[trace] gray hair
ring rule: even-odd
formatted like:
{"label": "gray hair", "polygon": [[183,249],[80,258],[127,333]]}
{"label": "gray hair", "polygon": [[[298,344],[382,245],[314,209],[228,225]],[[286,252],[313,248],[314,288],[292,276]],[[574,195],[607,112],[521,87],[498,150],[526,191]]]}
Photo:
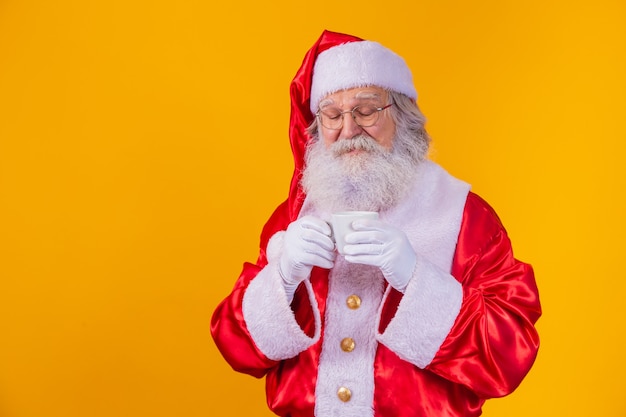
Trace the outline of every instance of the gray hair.
{"label": "gray hair", "polygon": [[[396,126],[396,138],[402,137],[405,140],[394,140],[394,147],[400,146],[404,152],[409,154],[414,160],[423,161],[427,156],[431,140],[425,129],[425,125],[426,119],[415,101],[406,95],[388,89],[389,98],[389,102],[395,105],[389,108],[390,114]],[[307,128],[307,133],[313,142],[319,140],[319,128],[317,116]],[[411,138],[412,143],[408,147],[406,139]]]}

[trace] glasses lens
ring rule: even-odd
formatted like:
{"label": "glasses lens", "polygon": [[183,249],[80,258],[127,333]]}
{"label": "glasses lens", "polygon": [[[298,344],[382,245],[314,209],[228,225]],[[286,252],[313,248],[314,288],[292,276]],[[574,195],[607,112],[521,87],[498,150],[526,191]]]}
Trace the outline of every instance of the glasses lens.
{"label": "glasses lens", "polygon": [[323,126],[330,129],[337,129],[341,128],[342,124],[343,117],[341,112],[337,109],[328,109],[323,111],[320,110],[318,114],[319,114],[320,120]]}
{"label": "glasses lens", "polygon": [[368,127],[374,125],[377,121],[379,112],[377,107],[370,105],[360,106],[354,108],[353,113],[356,123],[360,126],[364,127]]}

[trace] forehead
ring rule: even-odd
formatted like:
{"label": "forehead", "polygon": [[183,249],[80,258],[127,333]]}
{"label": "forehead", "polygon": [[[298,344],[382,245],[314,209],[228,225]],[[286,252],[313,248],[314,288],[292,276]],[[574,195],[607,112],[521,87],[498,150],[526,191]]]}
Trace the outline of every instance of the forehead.
{"label": "forehead", "polygon": [[382,88],[375,86],[370,86],[366,87],[357,87],[339,91],[326,96],[320,100],[319,107],[322,108],[332,105],[341,107],[343,105],[352,105],[355,103],[366,101],[383,102],[387,96],[387,92]]}

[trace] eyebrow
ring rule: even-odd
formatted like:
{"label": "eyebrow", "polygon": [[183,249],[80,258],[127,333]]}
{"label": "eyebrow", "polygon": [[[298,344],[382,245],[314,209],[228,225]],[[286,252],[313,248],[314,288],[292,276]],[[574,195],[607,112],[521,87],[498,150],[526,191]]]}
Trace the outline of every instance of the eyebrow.
{"label": "eyebrow", "polygon": [[361,91],[355,95],[355,98],[360,100],[367,99],[381,99],[381,95],[375,92],[365,91]]}
{"label": "eyebrow", "polygon": [[[365,91],[359,91],[354,97],[354,99],[361,100],[382,100],[381,95],[375,92]],[[320,109],[328,106],[334,104],[334,100],[329,98],[325,98],[319,102],[318,106]]]}
{"label": "eyebrow", "polygon": [[318,105],[319,108],[321,108],[325,107],[334,103],[335,102],[331,99],[327,98],[322,100],[321,100]]}

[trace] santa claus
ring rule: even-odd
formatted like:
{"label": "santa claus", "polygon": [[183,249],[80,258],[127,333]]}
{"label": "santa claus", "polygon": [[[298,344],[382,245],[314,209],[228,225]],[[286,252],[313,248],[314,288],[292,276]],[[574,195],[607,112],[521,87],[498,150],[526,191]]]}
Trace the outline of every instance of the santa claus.
{"label": "santa claus", "polygon": [[[507,233],[492,208],[461,181],[427,158],[429,142],[410,71],[402,58],[378,43],[326,31],[309,51],[291,86],[292,107],[290,137],[296,165],[288,199],[276,209],[262,231],[259,258],[255,264],[246,263],[233,290],[214,312],[211,329],[217,347],[235,370],[266,378],[268,406],[278,415],[295,417],[355,417],[478,416],[486,398],[503,396],[516,389],[533,364],[540,343],[534,325],[542,312],[531,266],[515,259]],[[348,210],[378,211],[379,218],[354,221],[341,255],[337,253],[330,223],[332,213]]]}

